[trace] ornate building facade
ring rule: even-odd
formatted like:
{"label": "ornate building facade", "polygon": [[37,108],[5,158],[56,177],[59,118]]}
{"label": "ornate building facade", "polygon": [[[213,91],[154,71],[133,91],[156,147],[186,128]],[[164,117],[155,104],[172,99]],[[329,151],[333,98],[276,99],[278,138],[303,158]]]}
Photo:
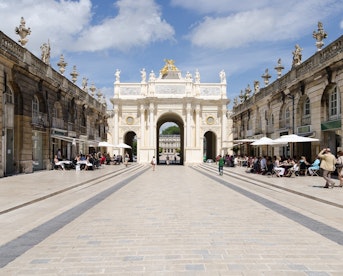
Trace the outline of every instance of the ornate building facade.
{"label": "ornate building facade", "polygon": [[[293,65],[291,70],[284,75],[278,74],[278,78],[274,82],[269,84],[270,74],[263,74],[266,86],[262,88],[256,87],[251,96],[249,90],[242,92],[239,99],[235,99],[232,118],[234,126],[233,131],[233,138],[237,141],[243,142],[252,139],[256,139],[266,136],[274,139],[286,134],[294,133],[303,136],[318,138],[320,142],[296,143],[293,152],[296,156],[305,155],[310,160],[314,159],[322,147],[330,147],[334,153],[342,149],[342,128],[343,72],[343,35],[322,50],[323,44],[321,40],[326,37],[321,24],[318,24],[318,33],[314,32],[313,36],[317,40],[316,45],[318,49],[315,54],[303,62],[301,60],[301,49],[298,44],[293,54]],[[238,153],[252,155],[271,155],[290,156],[289,146],[269,147],[269,153],[264,146],[262,153],[258,148],[249,146],[247,142],[237,147]],[[279,61],[275,68],[279,74],[283,67]],[[322,36],[318,39],[319,26]]]}
{"label": "ornate building facade", "polygon": [[159,128],[166,122],[173,122],[180,127],[180,160],[181,164],[202,162],[204,154],[209,158],[213,158],[220,153],[225,154],[232,146],[232,125],[227,108],[229,101],[227,97],[225,72],[220,72],[220,83],[200,83],[200,72],[196,71],[194,77],[188,72],[183,76],[172,60],[165,60],[166,63],[157,77],[152,70],[148,77],[144,68],[141,72],[141,83],[120,83],[120,70],[117,70],[114,91],[114,97],[110,100],[113,104],[112,116],[108,120],[110,128],[108,142],[116,145],[122,142],[131,145],[134,136],[137,140],[137,161],[141,163],[149,163],[153,156],[159,157]]}
{"label": "ornate building facade", "polygon": [[27,42],[22,30],[26,30],[23,25],[16,32],[21,34],[21,41],[26,41],[20,45],[0,31],[0,114],[1,118],[0,122],[2,131],[0,159],[0,177],[24,172],[28,173],[37,170],[50,169],[55,153],[60,150],[63,158],[70,159],[80,152],[87,153],[93,147],[97,147],[99,141],[107,140],[107,125],[106,104],[101,100],[95,98],[63,76],[65,62],[60,66],[61,72],[55,71],[49,64],[49,55],[50,47],[46,43],[42,49],[42,59],[38,58],[22,46]]}

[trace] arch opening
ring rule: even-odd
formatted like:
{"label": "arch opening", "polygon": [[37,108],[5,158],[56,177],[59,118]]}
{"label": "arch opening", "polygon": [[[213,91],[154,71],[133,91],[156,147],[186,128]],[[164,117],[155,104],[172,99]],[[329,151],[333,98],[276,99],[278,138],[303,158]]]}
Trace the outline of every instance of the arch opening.
{"label": "arch opening", "polygon": [[216,137],[215,133],[211,131],[207,131],[204,135],[203,146],[203,150],[204,162],[211,159],[211,160],[215,160],[216,156],[217,156],[216,151],[217,151],[216,146]]}
{"label": "arch opening", "polygon": [[130,146],[132,148],[124,148],[123,151],[123,157],[125,157],[125,154],[128,153],[129,155],[129,162],[137,161],[137,136],[135,132],[134,131],[130,131],[126,133],[124,137],[124,143]]}
{"label": "arch opening", "polygon": [[173,113],[168,113],[160,117],[157,123],[156,144],[156,152],[158,153],[156,157],[158,164],[175,165],[184,165],[184,124],[181,118],[177,114]]}

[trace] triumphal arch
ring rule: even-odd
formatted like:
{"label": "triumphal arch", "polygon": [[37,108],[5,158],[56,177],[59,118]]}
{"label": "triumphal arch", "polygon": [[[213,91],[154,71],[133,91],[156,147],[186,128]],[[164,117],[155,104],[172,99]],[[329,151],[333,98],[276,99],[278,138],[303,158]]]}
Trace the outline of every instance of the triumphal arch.
{"label": "triumphal arch", "polygon": [[[114,109],[110,111],[108,138],[108,142],[115,145],[122,143],[132,146],[136,142],[137,154],[137,163],[149,163],[154,155],[159,160],[159,143],[160,127],[167,122],[172,122],[178,125],[180,129],[180,164],[202,163],[205,157],[214,159],[216,155],[230,153],[232,146],[232,124],[227,107],[229,101],[227,97],[227,88],[225,72],[221,71],[218,77],[219,83],[201,83],[200,73],[197,69],[193,76],[189,71],[183,76],[172,60],[165,60],[165,64],[157,76],[152,70],[148,75],[145,69],[141,69],[141,81],[137,83],[121,83],[120,78],[120,69],[115,72],[114,96],[111,100]],[[126,150],[132,156],[132,150],[113,148],[114,153],[121,154]]]}

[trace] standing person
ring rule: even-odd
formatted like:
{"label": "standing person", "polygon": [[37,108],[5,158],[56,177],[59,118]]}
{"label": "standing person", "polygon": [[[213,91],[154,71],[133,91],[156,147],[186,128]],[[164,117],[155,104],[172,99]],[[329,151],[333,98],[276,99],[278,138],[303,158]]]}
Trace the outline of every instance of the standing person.
{"label": "standing person", "polygon": [[62,161],[62,156],[61,149],[58,149],[57,154],[57,159],[60,161]]}
{"label": "standing person", "polygon": [[151,161],[151,163],[153,171],[155,171],[156,161],[156,159],[154,155]]}
{"label": "standing person", "polygon": [[125,160],[125,165],[127,168],[128,164],[129,158],[129,155],[126,151],[124,162]]}
{"label": "standing person", "polygon": [[225,161],[223,157],[221,155],[217,156],[219,157],[218,162],[218,167],[219,175],[223,175],[223,169]]}
{"label": "standing person", "polygon": [[340,183],[339,187],[343,187],[343,174],[342,176],[343,170],[343,151],[339,151],[337,154],[336,166],[338,175],[338,180],[339,178]]}
{"label": "standing person", "polygon": [[326,188],[333,188],[335,183],[331,178],[331,174],[334,170],[335,172],[336,157],[332,154],[330,148],[324,148],[318,155],[318,156],[321,160],[320,167],[321,168],[323,172],[322,173],[323,178],[326,180],[326,185],[323,187]]}

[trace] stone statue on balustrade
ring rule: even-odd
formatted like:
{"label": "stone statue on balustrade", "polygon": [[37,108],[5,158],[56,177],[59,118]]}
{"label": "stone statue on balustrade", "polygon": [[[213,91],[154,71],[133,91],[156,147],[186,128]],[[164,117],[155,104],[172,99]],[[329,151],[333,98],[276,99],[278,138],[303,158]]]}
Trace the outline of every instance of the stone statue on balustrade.
{"label": "stone statue on balustrade", "polygon": [[20,39],[17,41],[20,42],[22,46],[26,46],[25,45],[28,41],[27,36],[31,34],[31,30],[30,28],[26,28],[25,24],[27,24],[22,16],[21,19],[20,26],[15,28],[15,32],[20,36]]}
{"label": "stone statue on balustrade", "polygon": [[87,91],[88,89],[88,79],[84,77],[82,81],[82,90]]}
{"label": "stone statue on balustrade", "polygon": [[120,74],[121,72],[118,68],[115,73],[115,76],[116,80],[114,81],[119,82],[120,82]]}
{"label": "stone statue on balustrade", "polygon": [[190,72],[188,70],[185,77],[185,78],[187,81],[191,81],[192,80],[192,76]]}
{"label": "stone statue on balustrade", "polygon": [[313,31],[313,38],[317,39],[316,40],[316,43],[317,51],[320,51],[322,48],[324,44],[323,39],[327,38],[327,34],[324,30],[323,28],[323,24],[320,22],[318,22],[318,28],[317,32],[315,31]]}
{"label": "stone statue on balustrade", "polygon": [[226,83],[226,75],[224,70],[221,70],[219,74],[220,78],[220,82],[222,83]]}
{"label": "stone statue on balustrade", "polygon": [[146,82],[146,72],[144,67],[140,72],[141,74],[141,82]]}
{"label": "stone statue on balustrade", "polygon": [[293,56],[293,61],[292,66],[297,66],[301,64],[302,58],[302,50],[303,50],[297,43],[295,46],[295,50],[292,52]]}
{"label": "stone statue on balustrade", "polygon": [[152,70],[149,75],[149,81],[151,82],[156,80],[156,77],[154,71]]}
{"label": "stone statue on balustrade", "polygon": [[51,49],[49,40],[48,39],[48,43],[43,43],[43,44],[40,48],[42,52],[41,53],[41,60],[45,63],[49,65],[50,65],[50,53]]}
{"label": "stone statue on balustrade", "polygon": [[254,82],[254,94],[259,92],[260,90],[260,82],[256,80]]}
{"label": "stone statue on balustrade", "polygon": [[196,69],[195,76],[195,83],[200,83],[200,74],[198,70],[199,69]]}

